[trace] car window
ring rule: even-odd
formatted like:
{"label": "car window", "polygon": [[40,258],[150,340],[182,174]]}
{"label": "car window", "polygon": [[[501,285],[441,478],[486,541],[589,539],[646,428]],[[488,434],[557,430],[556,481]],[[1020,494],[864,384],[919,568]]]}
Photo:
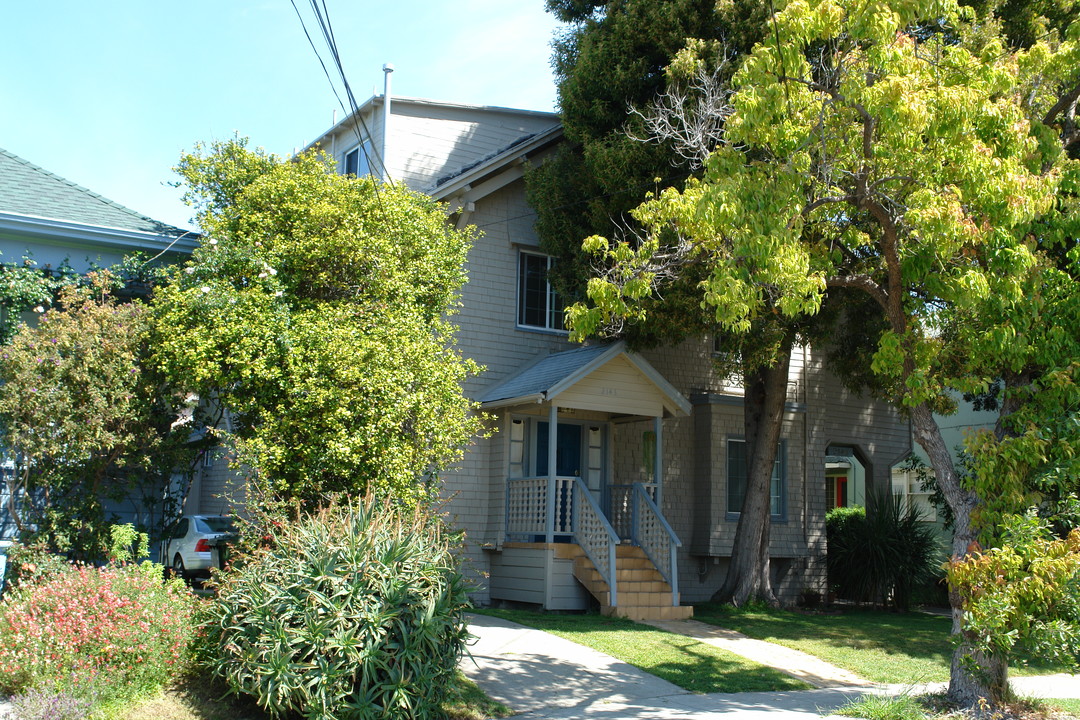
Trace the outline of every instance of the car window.
{"label": "car window", "polygon": [[187,535],[189,524],[188,518],[184,518],[175,526],[171,536],[174,539],[181,539]]}
{"label": "car window", "polygon": [[235,526],[232,518],[221,516],[210,516],[198,520],[197,527],[200,532],[228,533],[235,532]]}

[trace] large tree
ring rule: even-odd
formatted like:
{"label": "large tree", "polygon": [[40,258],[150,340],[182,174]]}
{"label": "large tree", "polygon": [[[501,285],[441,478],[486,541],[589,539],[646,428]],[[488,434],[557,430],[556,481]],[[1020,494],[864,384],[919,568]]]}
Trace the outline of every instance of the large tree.
{"label": "large tree", "polygon": [[[965,28],[955,2],[876,2],[817,0],[792,4],[773,17],[770,35],[752,51],[735,76],[724,146],[710,157],[704,178],[662,192],[634,212],[650,233],[634,246],[592,239],[589,248],[604,254],[619,272],[589,282],[593,306],[577,306],[570,315],[576,323],[603,323],[607,316],[638,312],[660,277],[655,259],[665,255],[708,272],[698,294],[720,324],[740,332],[765,313],[794,318],[817,312],[827,292],[843,289],[871,300],[886,328],[878,337],[871,367],[880,390],[911,418],[915,438],[926,452],[955,519],[954,563],[981,562],[984,544],[1000,541],[998,521],[1051,492],[1076,492],[1076,476],[1065,469],[1080,440],[1075,420],[1078,396],[1076,259],[1078,167],[1062,149],[1074,142],[1077,97],[1080,93],[1080,25],[1072,24],[1065,39],[1051,33],[1025,50],[1012,51],[987,28]],[[955,409],[948,390],[978,392],[1004,377],[1003,416],[996,433],[979,439],[983,467],[966,480],[957,473],[934,414]],[[1007,692],[1006,657],[999,645],[983,643],[966,617],[972,599],[959,592],[953,594],[954,631],[958,636],[949,692],[959,703],[972,704],[981,696],[1000,702]]]}
{"label": "large tree", "polygon": [[135,500],[149,510],[156,509],[174,472],[190,465],[198,448],[189,442],[192,428],[180,422],[184,401],[174,393],[151,359],[153,331],[149,309],[139,301],[118,302],[113,294],[118,281],[108,273],[91,273],[82,284],[68,284],[60,293],[55,306],[40,312],[35,323],[20,325],[10,343],[3,347],[0,365],[0,426],[15,467],[7,476],[8,511],[23,541],[41,540],[52,550],[66,551],[83,558],[102,558],[107,547],[109,514],[105,502]]}
{"label": "large tree", "polygon": [[[553,63],[559,83],[559,107],[568,141],[551,160],[531,170],[526,177],[530,202],[538,214],[537,229],[543,248],[557,258],[552,279],[559,292],[568,299],[580,299],[594,267],[591,255],[581,249],[581,238],[596,233],[634,236],[641,228],[629,212],[660,184],[681,187],[712,149],[722,122],[726,85],[737,62],[765,33],[768,3],[752,0],[723,4],[699,0],[658,3],[647,0],[592,2],[549,0],[547,8],[572,26],[555,44]],[[626,338],[635,348],[677,343],[689,337],[722,334],[726,351],[718,365],[718,372],[740,374],[745,388],[745,424],[747,484],[727,576],[715,599],[742,604],[756,598],[776,605],[769,574],[770,479],[779,441],[790,357],[796,343],[805,342],[814,325],[758,318],[754,333],[726,333],[699,304],[694,288],[705,276],[705,267],[683,263],[678,274],[669,277],[662,302],[647,295],[636,298],[651,320],[645,324],[623,316],[596,325],[579,324],[573,333],[579,339],[591,334]],[[675,58],[690,47],[694,58],[680,65]],[[676,116],[689,102],[695,110]]]}
{"label": "large tree", "polygon": [[306,153],[286,161],[231,140],[185,155],[179,167],[206,240],[169,285],[156,291],[154,304],[160,330],[159,361],[181,386],[228,409],[227,433],[239,466],[250,472],[258,498],[316,504],[328,493],[369,491],[410,504],[431,498],[439,472],[457,459],[478,425],[460,384],[476,367],[454,348],[454,327],[447,318],[457,306],[471,234],[450,229],[437,202],[396,185],[380,185],[373,179],[338,175],[324,154]]}

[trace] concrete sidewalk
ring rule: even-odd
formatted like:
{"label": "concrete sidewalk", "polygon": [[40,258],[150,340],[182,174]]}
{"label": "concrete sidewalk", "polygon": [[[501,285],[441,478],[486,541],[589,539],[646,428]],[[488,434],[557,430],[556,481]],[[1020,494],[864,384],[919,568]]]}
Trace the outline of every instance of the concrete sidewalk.
{"label": "concrete sidewalk", "polygon": [[[691,693],[612,657],[542,631],[490,616],[470,615],[470,631],[478,638],[470,650],[473,657],[462,660],[461,670],[491,696],[514,709],[521,720],[712,720],[737,717],[752,720],[767,715],[774,720],[816,720],[866,693],[895,695],[938,691],[945,687],[944,682],[920,686],[876,685],[812,656],[694,621],[650,623],[660,628],[693,637],[778,669],[820,687],[814,690],[765,693]],[[1080,698],[1080,675],[1058,675],[1011,678],[1012,687],[1020,695],[1045,698]]]}
{"label": "concrete sidewalk", "polygon": [[522,720],[554,720],[615,719],[708,720],[737,716],[751,719],[765,713],[775,720],[815,719],[868,691],[870,687],[851,687],[775,693],[694,694],[607,655],[547,633],[493,617],[470,615],[470,631],[479,638],[470,649],[473,657],[462,660],[461,670],[494,698],[513,708]]}

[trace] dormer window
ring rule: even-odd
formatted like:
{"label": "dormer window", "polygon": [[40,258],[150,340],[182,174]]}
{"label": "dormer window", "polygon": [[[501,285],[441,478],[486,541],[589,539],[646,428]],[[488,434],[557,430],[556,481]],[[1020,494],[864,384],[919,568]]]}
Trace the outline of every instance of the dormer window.
{"label": "dormer window", "polygon": [[343,174],[358,177],[362,177],[371,173],[370,159],[371,142],[366,140],[343,155]]}

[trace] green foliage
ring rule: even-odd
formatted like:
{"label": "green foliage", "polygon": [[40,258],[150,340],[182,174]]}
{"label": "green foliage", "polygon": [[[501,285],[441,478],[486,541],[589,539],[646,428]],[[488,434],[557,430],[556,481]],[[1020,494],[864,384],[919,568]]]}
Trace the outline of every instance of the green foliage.
{"label": "green foliage", "polygon": [[0,351],[0,420],[6,445],[17,463],[7,482],[15,502],[8,506],[24,539],[41,536],[49,546],[91,559],[103,557],[109,542],[103,499],[122,500],[135,491],[159,498],[171,474],[190,460],[192,452],[187,446],[189,427],[174,424],[179,412],[178,401],[148,358],[151,334],[150,319],[145,306],[138,302],[118,303],[111,296],[113,279],[108,273],[92,273],[84,285],[67,285],[61,290],[58,306],[39,315],[36,326],[22,325],[11,342]]}
{"label": "green foliage", "polygon": [[63,572],[69,568],[70,564],[66,557],[54,552],[43,543],[39,541],[31,543],[15,543],[7,549],[6,554],[8,562],[4,579],[5,594],[8,589],[43,583],[50,578]]}
{"label": "green foliage", "polygon": [[1006,656],[1022,655],[1076,667],[1080,659],[1080,530],[1074,530],[1065,538],[1054,538],[1046,522],[1030,514],[1007,518],[999,547],[974,551],[963,559],[955,558],[948,565],[948,578],[951,586],[960,594],[965,612],[963,632],[975,648],[985,653]]}
{"label": "green foliage", "polygon": [[331,508],[275,527],[264,548],[224,576],[207,624],[208,640],[213,646],[211,669],[236,692],[250,694],[275,717],[296,713],[308,718],[435,718],[439,702],[450,687],[468,636],[463,613],[468,606],[467,589],[451,550],[454,539],[441,520],[425,509],[405,510],[396,503],[370,498],[365,502]]}
{"label": "green foliage", "polygon": [[826,514],[829,583],[841,597],[861,602],[870,601],[889,604],[900,611],[908,610],[913,590],[932,580],[941,555],[934,528],[923,521],[917,507],[902,502],[901,497],[878,496],[873,499],[871,512],[859,507],[835,508]]}
{"label": "green foliage", "polygon": [[30,692],[92,702],[98,709],[157,690],[186,671],[187,648],[193,633],[192,614],[196,600],[181,581],[161,582],[162,567],[147,563],[97,568],[72,563],[29,579],[25,576],[6,594],[0,617],[0,693],[19,694]]}
{"label": "green foliage", "polygon": [[877,694],[868,694],[862,696],[833,711],[838,715],[869,720],[924,720],[928,715],[915,697],[905,693],[895,697]]}
{"label": "green foliage", "polygon": [[78,283],[79,276],[65,263],[55,270],[51,268],[38,269],[36,261],[27,255],[21,262],[0,263],[0,346],[11,341],[19,325],[23,313],[34,310],[42,312],[53,304],[60,289]]}
{"label": "green foliage", "polygon": [[[880,393],[911,417],[915,435],[930,458],[938,483],[956,518],[958,555],[975,536],[994,537],[1008,513],[1075,494],[1080,427],[1076,424],[1080,288],[1075,264],[1080,217],[1075,110],[1080,78],[1080,23],[1017,50],[950,0],[873,3],[850,0],[813,0],[785,5],[732,78],[731,113],[725,120],[723,144],[709,159],[703,177],[661,191],[633,212],[645,231],[640,242],[590,241],[589,246],[612,271],[589,283],[590,304],[569,309],[569,321],[585,331],[621,320],[640,321],[672,270],[663,263],[673,256],[705,276],[695,287],[699,301],[730,332],[746,332],[764,317],[800,318],[820,312],[828,292],[857,291],[874,303],[881,326],[868,361]],[[1003,384],[1002,420],[995,432],[970,442],[971,475],[957,474],[932,413],[956,411],[951,391],[979,394],[999,379]],[[960,672],[953,690],[966,701],[1005,686],[1003,675],[980,687]],[[1000,675],[1005,665],[993,657],[986,666]]]}
{"label": "green foliage", "polygon": [[455,327],[445,318],[456,309],[471,234],[449,229],[440,205],[401,186],[377,185],[375,179],[338,176],[327,157],[311,153],[286,161],[247,148],[244,140],[216,143],[184,157],[179,168],[207,239],[172,283],[155,294],[158,362],[189,391],[215,399],[231,412],[237,464],[250,469],[265,496],[316,504],[324,492],[379,490],[412,502],[426,497],[434,487],[428,481],[461,456],[461,449],[478,427],[459,385],[476,367],[453,347]]}
{"label": "green foliage", "polygon": [[[629,106],[643,108],[668,85],[667,68],[690,38],[704,39],[711,48],[723,39],[727,53],[747,51],[760,37],[766,16],[766,4],[750,0],[721,4],[707,0],[580,2],[548,2],[548,11],[573,24],[554,44],[553,65],[558,83],[560,115],[569,144],[560,148],[555,158],[529,170],[526,176],[528,199],[538,215],[536,229],[546,252],[558,258],[551,279],[563,297],[573,300],[584,297],[593,259],[580,248],[583,237],[611,232],[612,224],[634,224],[628,213],[659,183],[681,185],[690,170],[675,166],[671,145],[647,143],[631,139],[627,133],[644,136],[640,117],[626,113]],[[695,303],[668,302],[652,309],[664,319],[652,325],[629,328],[634,343],[649,344],[700,333],[700,315]]]}
{"label": "green foliage", "polygon": [[149,555],[149,536],[145,533],[137,531],[132,523],[120,525],[111,525],[110,530],[111,541],[108,552],[108,557],[111,562],[124,564]]}

